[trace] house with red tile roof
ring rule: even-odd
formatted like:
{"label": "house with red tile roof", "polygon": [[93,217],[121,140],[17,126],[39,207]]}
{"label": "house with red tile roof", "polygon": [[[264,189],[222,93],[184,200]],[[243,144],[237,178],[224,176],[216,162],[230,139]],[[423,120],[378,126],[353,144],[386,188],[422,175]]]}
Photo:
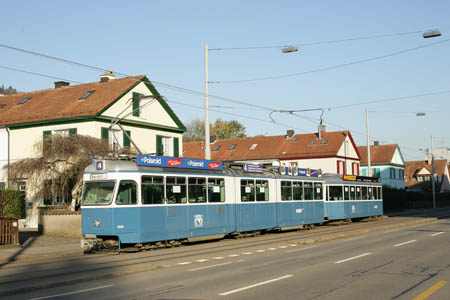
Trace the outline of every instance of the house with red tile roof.
{"label": "house with red tile roof", "polygon": [[[212,160],[242,162],[258,164],[270,164],[276,166],[293,166],[303,168],[321,169],[323,173],[327,173],[350,174],[359,175],[360,156],[351,135],[349,131],[325,132],[323,125],[323,129],[317,133],[303,134],[296,134],[290,129],[286,135],[274,136],[261,136],[238,139],[233,139],[217,140],[210,144],[211,156]],[[183,157],[204,159],[205,146],[204,142],[190,142],[183,145]]]}
{"label": "house with red tile roof", "polygon": [[[405,162],[405,186],[408,191],[419,191],[432,192],[432,184],[431,180],[432,174],[432,166],[431,161],[427,160],[421,161],[409,161]],[[434,160],[434,165],[435,191],[439,193],[450,192],[450,187],[449,164],[447,160],[443,159],[444,160]]]}
{"label": "house with red tile roof", "polygon": [[143,75],[123,78],[116,78],[112,72],[107,72],[101,76],[99,81],[85,84],[71,85],[67,82],[55,82],[54,88],[11,95],[0,96],[0,182],[3,186],[8,180],[7,173],[3,167],[14,162],[25,158],[40,157],[42,153],[36,153],[33,145],[49,135],[68,135],[75,134],[86,135],[98,138],[116,147],[124,147],[137,148],[143,153],[161,154],[171,156],[179,156],[182,152],[182,134],[186,130],[184,126],[147,77]]}
{"label": "house with red tile roof", "polygon": [[[402,154],[398,145],[396,144],[380,145],[376,141],[374,145],[370,146],[371,175],[380,178],[382,184],[394,188],[401,189],[405,188],[404,172],[405,164]],[[358,150],[361,156],[361,172],[363,176],[369,176],[368,167],[368,163],[367,146],[358,146]]]}

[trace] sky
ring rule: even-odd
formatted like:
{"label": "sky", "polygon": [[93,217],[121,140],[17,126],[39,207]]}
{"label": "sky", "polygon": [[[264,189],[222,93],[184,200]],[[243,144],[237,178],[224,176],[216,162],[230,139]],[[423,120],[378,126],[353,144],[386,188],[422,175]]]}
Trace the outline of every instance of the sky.
{"label": "sky", "polygon": [[[366,145],[366,108],[368,112],[371,144],[375,139],[382,144],[398,143],[405,160],[424,160],[424,149],[430,148],[432,138],[434,147],[450,147],[450,82],[450,0],[345,1],[252,1],[24,1],[19,0],[2,2],[0,49],[0,85],[11,86],[23,92],[51,88],[57,80],[46,76],[67,80],[75,84],[97,81],[103,72],[12,50],[4,46],[23,49],[127,75],[147,75],[185,125],[195,119],[204,120],[205,60],[204,46],[209,45],[208,60],[210,104],[210,119],[237,120],[245,126],[247,135],[282,135],[292,128],[297,133],[316,132],[321,116],[327,131],[350,130],[357,145]],[[438,28],[442,33],[441,37],[423,39],[422,32]],[[282,54],[281,46],[298,45],[300,51]],[[312,110],[291,113],[279,111]],[[11,69],[40,74],[44,76],[15,71]],[[416,116],[416,112],[424,112],[426,116]]]}

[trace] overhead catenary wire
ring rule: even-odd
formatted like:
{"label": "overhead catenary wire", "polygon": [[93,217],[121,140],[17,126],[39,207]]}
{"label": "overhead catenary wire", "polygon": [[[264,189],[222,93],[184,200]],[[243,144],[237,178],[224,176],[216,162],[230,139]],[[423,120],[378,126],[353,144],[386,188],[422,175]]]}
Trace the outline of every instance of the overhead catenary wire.
{"label": "overhead catenary wire", "polygon": [[379,60],[394,56],[400,55],[406,53],[425,48],[430,47],[450,41],[450,39],[446,39],[441,41],[403,50],[383,55],[355,61],[338,65],[311,70],[306,71],[280,75],[263,77],[258,77],[247,79],[229,80],[215,81],[211,83],[223,84],[234,83],[242,83],[249,82],[262,81],[276,79],[280,79],[310,74],[315,73],[322,72],[335,69],[347,67],[358,64]]}

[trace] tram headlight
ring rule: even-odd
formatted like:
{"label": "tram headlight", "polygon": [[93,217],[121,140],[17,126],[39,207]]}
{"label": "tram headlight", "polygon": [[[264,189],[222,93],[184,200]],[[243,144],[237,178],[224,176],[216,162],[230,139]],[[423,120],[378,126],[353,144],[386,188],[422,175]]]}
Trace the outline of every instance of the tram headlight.
{"label": "tram headlight", "polygon": [[100,221],[97,219],[93,222],[95,227],[99,227],[100,225]]}

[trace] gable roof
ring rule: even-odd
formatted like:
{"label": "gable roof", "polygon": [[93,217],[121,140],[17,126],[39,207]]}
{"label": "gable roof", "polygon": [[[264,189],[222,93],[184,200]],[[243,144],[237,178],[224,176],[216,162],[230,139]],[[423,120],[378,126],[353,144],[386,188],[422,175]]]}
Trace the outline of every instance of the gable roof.
{"label": "gable roof", "polygon": [[[373,146],[375,145],[370,146],[371,164],[391,164],[393,157],[398,146],[397,144],[390,144],[386,145],[381,145]],[[368,161],[367,148],[366,146],[357,146],[358,150],[361,156],[360,165],[368,165]]]}
{"label": "gable roof", "polygon": [[[417,181],[416,177],[417,173],[424,169],[428,170],[431,175],[432,167],[431,162],[424,160],[421,161],[409,161],[405,162],[405,186],[407,187],[416,185],[422,183]],[[445,175],[445,169],[448,168],[448,164],[447,160],[434,160],[435,170],[435,175]]]}
{"label": "gable roof", "polygon": [[[323,132],[320,140],[316,134],[298,134],[288,139],[284,135],[278,136],[262,136],[238,139],[232,139],[218,140],[210,145],[211,151],[211,159],[223,161],[250,160],[275,159],[286,159],[311,158],[337,156],[337,155],[347,135],[355,145],[349,131],[338,131],[336,132]],[[204,158],[204,142],[190,142],[183,144],[183,156],[191,158]],[[237,145],[231,151],[232,145]],[[312,144],[313,140],[316,143]],[[357,154],[359,155],[355,147]]]}
{"label": "gable roof", "polygon": [[[185,130],[185,127],[162,98],[148,79],[143,75],[113,79],[106,82],[96,82],[64,87],[56,89],[49,89],[4,96],[0,97],[0,104],[6,104],[0,108],[0,126],[17,126],[21,124],[25,124],[55,120],[85,117],[92,116],[98,116],[117,101],[125,94],[140,83],[144,82],[147,87],[157,99],[181,130]],[[79,99],[91,91],[95,91],[83,100]],[[28,98],[30,99],[24,103],[18,104]]]}

